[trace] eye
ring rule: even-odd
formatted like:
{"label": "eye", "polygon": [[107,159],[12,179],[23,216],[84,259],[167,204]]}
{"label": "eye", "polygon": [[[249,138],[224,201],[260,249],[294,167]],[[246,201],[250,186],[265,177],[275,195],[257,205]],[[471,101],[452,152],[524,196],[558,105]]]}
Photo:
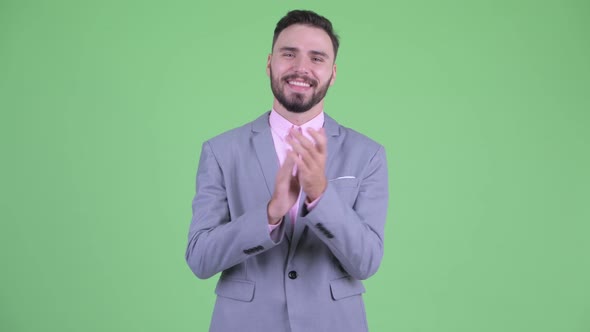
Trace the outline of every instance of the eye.
{"label": "eye", "polygon": [[294,54],[289,52],[287,53],[283,53],[283,56],[289,58],[295,57],[294,56]]}
{"label": "eye", "polygon": [[312,60],[314,62],[323,62],[324,60],[323,58],[317,57],[313,57]]}

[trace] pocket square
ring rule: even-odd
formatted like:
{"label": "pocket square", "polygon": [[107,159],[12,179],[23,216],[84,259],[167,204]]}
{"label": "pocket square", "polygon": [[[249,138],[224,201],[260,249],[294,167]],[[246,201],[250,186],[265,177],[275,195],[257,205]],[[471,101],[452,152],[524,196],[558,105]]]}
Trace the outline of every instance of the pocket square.
{"label": "pocket square", "polygon": [[330,180],[328,181],[333,181],[343,179],[356,179],[356,177],[354,176],[340,176],[342,177],[338,177]]}

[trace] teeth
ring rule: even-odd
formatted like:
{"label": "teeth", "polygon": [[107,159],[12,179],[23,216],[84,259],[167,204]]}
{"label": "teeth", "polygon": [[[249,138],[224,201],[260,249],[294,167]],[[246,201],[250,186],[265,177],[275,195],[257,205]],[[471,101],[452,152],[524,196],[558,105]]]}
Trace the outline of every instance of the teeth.
{"label": "teeth", "polygon": [[306,87],[310,87],[310,84],[304,82],[294,81],[290,81],[289,84],[299,86]]}

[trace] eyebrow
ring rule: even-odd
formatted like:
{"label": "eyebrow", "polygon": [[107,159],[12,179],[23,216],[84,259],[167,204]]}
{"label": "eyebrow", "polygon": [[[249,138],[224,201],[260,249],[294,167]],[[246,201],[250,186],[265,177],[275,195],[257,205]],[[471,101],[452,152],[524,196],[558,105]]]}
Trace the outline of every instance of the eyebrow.
{"label": "eyebrow", "polygon": [[[315,50],[311,50],[311,51],[307,52],[313,55],[320,56],[324,57],[328,59],[330,58],[328,54],[324,52]],[[299,52],[299,49],[295,47],[286,47],[287,46],[279,48],[279,51],[284,52],[284,51]]]}
{"label": "eyebrow", "polygon": [[329,59],[330,58],[328,54],[324,52],[320,51],[316,51],[312,50],[313,51],[308,52],[314,55],[321,56]]}

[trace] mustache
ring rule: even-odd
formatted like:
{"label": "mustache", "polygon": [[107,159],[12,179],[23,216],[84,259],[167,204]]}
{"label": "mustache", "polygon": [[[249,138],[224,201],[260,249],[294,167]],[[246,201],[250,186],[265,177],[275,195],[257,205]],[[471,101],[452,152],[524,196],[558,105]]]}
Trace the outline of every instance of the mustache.
{"label": "mustache", "polygon": [[302,80],[306,83],[310,84],[313,88],[313,86],[317,86],[318,84],[317,80],[314,79],[309,77],[295,74],[291,74],[284,77],[284,79],[286,82],[297,79]]}

